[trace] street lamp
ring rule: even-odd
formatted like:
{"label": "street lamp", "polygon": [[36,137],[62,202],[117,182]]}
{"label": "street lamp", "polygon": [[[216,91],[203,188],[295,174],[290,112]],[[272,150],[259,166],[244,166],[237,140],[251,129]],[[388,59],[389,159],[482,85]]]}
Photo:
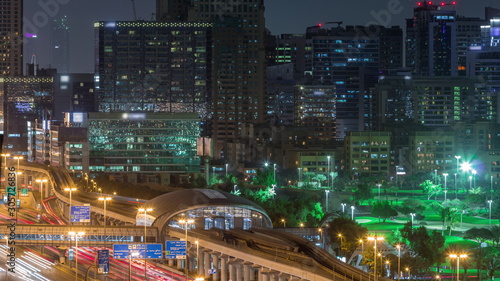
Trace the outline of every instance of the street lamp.
{"label": "street lamp", "polygon": [[185,275],[186,281],[188,280],[188,268],[189,270],[188,264],[188,260],[189,260],[187,251],[188,241],[188,225],[194,223],[194,220],[190,219],[182,219],[178,221],[178,222],[182,224],[185,224],[185,232],[186,250],[186,258],[185,271]]}
{"label": "street lamp", "polygon": [[341,203],[342,208],[342,212],[345,213],[345,208],[347,204],[345,203]]}
{"label": "street lamp", "polygon": [[273,164],[273,177],[275,184],[276,182],[276,164]]}
{"label": "street lamp", "polygon": [[330,182],[329,178],[330,178],[329,176],[330,172],[329,174],[330,168],[330,156],[327,156],[327,174],[326,172],[327,176],[327,188],[331,187],[330,186]]}
{"label": "street lamp", "polygon": [[447,179],[448,173],[443,173],[444,179],[444,186],[445,200],[443,201],[446,201],[447,185]]}
{"label": "street lamp", "polygon": [[469,177],[470,186],[469,184],[469,190],[472,189],[472,178],[474,177],[470,176]]}
{"label": "street lamp", "polygon": [[410,268],[406,267],[405,270],[406,271],[408,272],[408,278],[410,281],[411,277],[411,273]]}
{"label": "street lamp", "polygon": [[475,180],[477,172],[476,170],[472,170],[474,185],[473,185],[475,189],[476,187],[476,181]]}
{"label": "street lamp", "polygon": [[391,271],[390,266],[390,262],[391,261],[387,260],[385,262],[388,269],[388,277],[390,277]]}
{"label": "street lamp", "polygon": [[[144,241],[143,239],[144,245],[144,264],[145,280],[147,280],[147,273],[146,254],[146,249],[147,249],[146,245],[146,241],[147,229],[146,230],[147,224],[147,212],[150,212],[154,209],[150,208],[142,208],[138,209],[139,212],[143,212],[144,214]],[[186,230],[186,248],[187,246],[187,228]]]}
{"label": "street lamp", "polygon": [[13,159],[16,160],[17,160],[17,170],[19,171],[20,164],[20,160],[23,159],[23,156],[14,156]]}
{"label": "street lamp", "polygon": [[491,174],[490,179],[490,199],[492,199],[493,193],[493,177]]}
{"label": "street lamp", "polygon": [[106,202],[112,200],[112,197],[98,197],[98,198],[99,201],[103,201],[104,205],[104,228],[105,228],[107,223],[106,222]]}
{"label": "street lamp", "polygon": [[491,206],[493,201],[491,200],[486,201],[488,202],[489,206],[489,225],[491,225],[491,211],[492,213]]}
{"label": "street lamp", "polygon": [[227,179],[228,173],[228,165],[226,162],[225,167],[225,175]]}
{"label": "street lamp", "polygon": [[396,247],[398,250],[398,280],[402,279],[401,278],[400,264],[401,254],[401,245],[399,244],[397,244]]}
{"label": "street lamp", "polygon": [[380,187],[381,189],[381,184],[379,183],[375,185],[378,187],[378,190],[379,202],[381,198]]}
{"label": "street lamp", "polygon": [[75,280],[78,280],[78,239],[79,237],[83,237],[84,234],[85,236],[85,232],[73,232],[73,231],[68,233],[71,237],[75,236],[75,262],[76,260],[75,267]]}
{"label": "street lamp", "polygon": [[373,241],[374,243],[374,281],[378,280],[377,279],[377,272],[376,274],[377,268],[377,241],[381,241],[384,240],[384,237],[376,236],[372,236],[367,238],[369,241]]}
{"label": "street lamp", "polygon": [[459,281],[459,270],[460,258],[465,258],[469,257],[465,254],[459,254],[461,255],[455,254],[450,254],[449,257],[452,258],[456,258],[457,260],[457,281]]}
{"label": "street lamp", "polygon": [[299,187],[300,187],[301,177],[301,172],[302,168],[298,167],[300,168],[296,168],[298,169],[298,175],[299,181],[297,185]]}
{"label": "street lamp", "polygon": [[68,216],[70,219],[70,224],[71,222],[71,216],[72,200],[72,192],[77,190],[77,188],[65,188],[64,190],[70,193],[69,208],[69,216]]}
{"label": "street lamp", "polygon": [[458,197],[458,193],[457,178],[457,173],[454,173],[455,181],[454,179],[455,188],[456,200]]}
{"label": "street lamp", "polygon": [[351,219],[354,220],[354,211],[355,207],[353,206],[351,206]]}
{"label": "street lamp", "polygon": [[458,174],[459,168],[459,161],[461,158],[462,157],[458,155],[456,156],[455,157],[457,161],[457,170],[456,168]]}
{"label": "street lamp", "polygon": [[325,204],[326,202],[325,206],[325,210],[327,214],[328,212],[328,197],[330,190],[326,189],[325,192]]}
{"label": "street lamp", "polygon": [[[7,178],[5,176],[5,168],[7,167],[6,163],[7,165],[7,157],[10,157],[11,155],[7,153],[7,154],[2,153],[1,155],[0,153],[0,156],[4,157],[4,163],[3,161],[4,165],[4,169],[1,169],[4,171],[0,171],[0,173],[5,177],[3,178]],[[7,194],[7,181],[6,179],[4,180],[5,184],[5,194]]]}
{"label": "street lamp", "polygon": [[414,213],[410,213],[412,226],[413,226],[414,217],[417,215]]}
{"label": "street lamp", "polygon": [[343,256],[343,246],[342,248],[343,244],[342,242],[343,236],[340,232],[338,235],[340,242],[340,248],[339,253],[342,258]]}
{"label": "street lamp", "polygon": [[40,180],[42,179],[38,179],[35,181],[40,183],[40,212],[42,212],[43,207],[42,203],[43,197],[43,184],[44,182],[48,182],[48,180],[46,179]]}
{"label": "street lamp", "polygon": [[281,219],[282,224],[283,222],[283,226],[285,229],[286,225],[286,220],[285,219]]}

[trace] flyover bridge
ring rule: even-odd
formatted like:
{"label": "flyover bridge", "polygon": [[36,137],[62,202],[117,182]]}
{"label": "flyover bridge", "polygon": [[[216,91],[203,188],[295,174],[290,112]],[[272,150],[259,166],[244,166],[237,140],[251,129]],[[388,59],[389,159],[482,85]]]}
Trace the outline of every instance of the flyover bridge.
{"label": "flyover bridge", "polygon": [[[97,217],[106,215],[106,226],[80,225],[65,226],[43,225],[16,225],[16,243],[28,245],[71,245],[75,242],[69,236],[68,231],[85,232],[85,236],[78,240],[80,246],[94,246],[124,243],[142,243],[146,228],[146,243],[164,243],[169,240],[187,240],[187,259],[167,259],[168,266],[182,268],[191,275],[209,278],[215,281],[231,280],[236,281],[303,281],[307,280],[324,281],[330,280],[355,281],[370,281],[370,274],[357,268],[345,264],[316,246],[308,240],[281,232],[272,230],[271,220],[261,207],[241,197],[222,191],[203,189],[184,189],[159,196],[140,205],[145,209],[151,209],[150,212],[140,212],[131,204],[123,208],[116,208],[107,212],[95,198],[89,200],[81,194],[73,198],[73,205],[90,204],[92,213]],[[74,187],[71,178],[66,170],[43,166],[37,173],[41,173],[51,181],[50,191],[59,199],[64,213],[68,214],[69,195],[62,191],[66,187]],[[40,168],[23,165],[23,169],[33,171]],[[379,281],[389,280],[380,276]],[[95,220],[93,224],[98,224],[101,220]]]}

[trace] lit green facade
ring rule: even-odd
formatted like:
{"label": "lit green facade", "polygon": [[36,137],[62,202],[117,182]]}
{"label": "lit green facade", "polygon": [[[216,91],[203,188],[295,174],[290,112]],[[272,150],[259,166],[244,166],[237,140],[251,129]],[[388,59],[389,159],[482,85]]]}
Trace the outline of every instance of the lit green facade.
{"label": "lit green facade", "polygon": [[196,154],[196,140],[200,135],[200,120],[197,114],[187,113],[90,113],[88,121],[88,131],[90,168],[90,172],[152,174],[173,173],[177,174],[184,173],[199,173],[199,160]]}

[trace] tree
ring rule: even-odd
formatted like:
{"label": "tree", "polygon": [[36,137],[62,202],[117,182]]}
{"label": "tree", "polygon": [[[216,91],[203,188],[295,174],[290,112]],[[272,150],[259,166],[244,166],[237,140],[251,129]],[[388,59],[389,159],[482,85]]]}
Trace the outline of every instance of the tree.
{"label": "tree", "polygon": [[383,222],[386,222],[386,219],[393,216],[397,216],[397,211],[392,207],[394,206],[390,205],[388,201],[384,201],[382,202],[378,202],[374,203],[371,209],[371,213],[373,217],[378,217],[380,222],[381,217]]}
{"label": "tree", "polygon": [[438,194],[442,193],[442,189],[441,184],[435,184],[431,181],[429,180],[425,180],[424,182],[419,185],[428,196],[428,200],[429,199],[433,196],[437,196]]}
{"label": "tree", "polygon": [[421,269],[429,269],[434,263],[439,262],[440,258],[440,254],[445,242],[445,239],[442,234],[435,230],[431,231],[429,235],[427,228],[424,226],[417,228],[413,228],[410,223],[406,223],[401,232],[402,236],[409,242],[410,248],[417,256],[421,258],[421,265],[424,267]]}
{"label": "tree", "polygon": [[[340,245],[342,241],[342,247],[345,253],[352,253],[357,248],[358,244],[359,238],[366,236],[368,231],[366,227],[364,227],[360,224],[353,220],[347,217],[341,217],[333,219],[329,226],[329,235],[330,241],[336,241]],[[341,233],[342,238],[338,237]]]}
{"label": "tree", "polygon": [[372,195],[371,189],[369,185],[364,183],[359,183],[353,190],[353,201],[361,203],[365,200],[372,199],[373,197],[373,193]]}
{"label": "tree", "polygon": [[457,213],[458,213],[458,209],[452,207],[446,202],[442,204],[438,202],[434,202],[431,204],[431,208],[440,216],[442,223],[442,232],[444,235],[444,231],[446,227],[449,227],[450,234],[448,235],[451,235],[451,229],[454,221],[455,221]]}

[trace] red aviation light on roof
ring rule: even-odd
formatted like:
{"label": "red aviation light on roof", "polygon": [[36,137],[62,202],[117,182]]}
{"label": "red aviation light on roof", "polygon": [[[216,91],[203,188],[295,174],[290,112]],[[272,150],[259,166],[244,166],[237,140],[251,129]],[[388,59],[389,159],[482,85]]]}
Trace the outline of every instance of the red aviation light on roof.
{"label": "red aviation light on roof", "polygon": [[319,22],[318,27],[322,27],[322,25],[324,24],[320,23]]}
{"label": "red aviation light on roof", "polygon": [[434,3],[432,1],[428,1],[428,4],[431,5]]}
{"label": "red aviation light on roof", "polygon": [[439,5],[444,6],[447,4],[445,2],[440,2],[442,3]]}
{"label": "red aviation light on roof", "polygon": [[418,2],[417,5],[418,6],[422,6],[422,2]]}
{"label": "red aviation light on roof", "polygon": [[452,1],[451,3],[452,5],[456,5],[458,3],[456,1]]}

